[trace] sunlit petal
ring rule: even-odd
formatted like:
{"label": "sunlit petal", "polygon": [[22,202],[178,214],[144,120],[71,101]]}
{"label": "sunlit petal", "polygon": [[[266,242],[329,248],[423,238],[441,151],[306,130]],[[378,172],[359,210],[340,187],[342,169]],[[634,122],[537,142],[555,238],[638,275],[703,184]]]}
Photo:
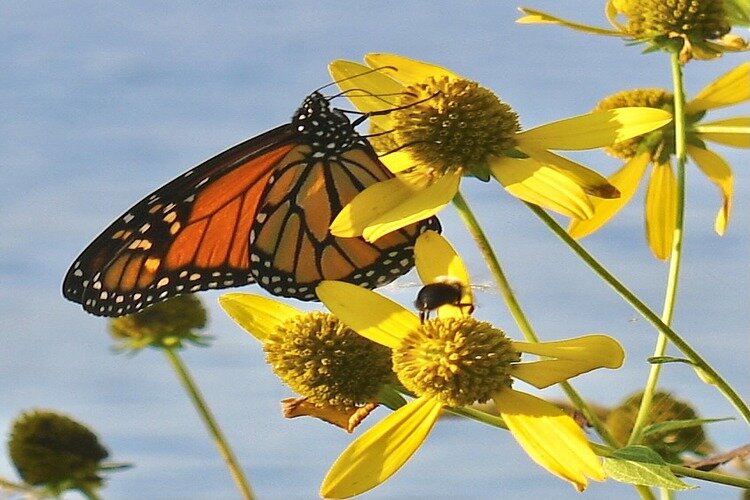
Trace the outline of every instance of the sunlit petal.
{"label": "sunlit petal", "polygon": [[319,298],[331,312],[345,324],[361,335],[373,341],[391,348],[397,347],[405,335],[420,326],[419,320],[415,314],[398,304],[383,296],[362,287],[348,283],[335,281],[323,281],[316,287],[316,292]]}
{"label": "sunlit petal", "polygon": [[427,231],[419,236],[415,245],[415,264],[421,280],[424,284],[433,283],[438,277],[445,276],[453,277],[468,285],[469,281],[468,272],[462,260],[448,241],[435,231]]}
{"label": "sunlit petal", "polygon": [[424,441],[437,420],[441,410],[441,403],[427,397],[414,400],[392,413],[351,443],[335,462],[326,476],[320,490],[321,496],[327,498],[347,498],[368,491],[386,480],[403,466]]}
{"label": "sunlit petal", "polygon": [[241,293],[226,293],[219,297],[219,304],[233,320],[259,340],[263,342],[281,326],[284,322],[293,317],[302,314],[298,309],[278,301],[256,295]]}
{"label": "sunlit petal", "polygon": [[528,394],[508,389],[497,394],[494,399],[499,413],[515,438],[530,457],[550,472],[573,483],[578,491],[583,491],[587,485],[587,476],[595,480],[605,480],[605,475],[600,461],[591,449],[581,428],[566,414],[554,405]]}
{"label": "sunlit petal", "polygon": [[404,175],[372,185],[356,196],[338,215],[331,226],[331,233],[337,236],[354,236],[361,235],[368,241],[374,241],[386,234],[436,214],[450,202],[456,194],[461,178],[461,172],[457,171],[435,178],[427,176],[417,176],[407,179]]}
{"label": "sunlit petal", "polygon": [[394,54],[380,53],[370,53],[364,56],[366,64],[373,68],[383,68],[382,71],[405,85],[422,83],[430,78],[438,78],[443,77],[458,78],[459,76],[447,69],[436,65]]}
{"label": "sunlit petal", "polygon": [[524,131],[516,135],[519,149],[525,150],[525,145],[538,149],[573,150],[583,150],[609,146],[615,143],[650,132],[667,124],[672,121],[672,114],[662,110],[646,107],[626,107],[594,112],[554,122]]}
{"label": "sunlit petal", "polygon": [[[340,88],[359,110],[366,113],[392,109],[397,106],[398,99],[404,90],[403,86],[379,71],[374,71],[370,68],[355,62],[344,60],[334,60],[329,65],[329,72]],[[370,121],[382,130],[391,130],[393,126],[389,114],[370,116]]]}
{"label": "sunlit petal", "polygon": [[686,105],[685,110],[687,114],[692,114],[702,111],[736,104],[750,99],[750,62],[745,62],[721,76],[703,89],[691,100]]}
{"label": "sunlit petal", "polygon": [[718,212],[715,221],[715,230],[719,235],[723,235],[727,226],[731,212],[733,193],[733,176],[731,168],[723,158],[712,151],[689,145],[688,152],[703,173],[720,189],[722,197],[722,206]]}
{"label": "sunlit petal", "polygon": [[615,215],[629,202],[637,190],[641,180],[650,161],[650,155],[646,153],[632,158],[620,169],[608,178],[609,182],[618,189],[621,197],[614,199],[592,198],[591,202],[594,208],[594,214],[591,218],[584,220],[576,219],[572,220],[568,228],[569,234],[575,238],[581,238],[592,233],[608,222]]}
{"label": "sunlit petal", "polygon": [[580,164],[561,156],[546,150],[528,147],[524,147],[522,150],[534,159],[549,166],[554,168],[568,177],[579,185],[587,194],[602,198],[617,198],[619,194],[616,188],[609,183],[605,177],[598,173]]}
{"label": "sunlit petal", "polygon": [[515,21],[522,24],[555,24],[567,27],[575,30],[599,35],[612,36],[621,36],[622,34],[616,31],[583,24],[577,23],[560,18],[544,12],[524,7],[519,7],[519,11],[526,14]]}
{"label": "sunlit petal", "polygon": [[664,260],[669,258],[671,253],[673,237],[676,221],[676,195],[677,189],[675,176],[669,163],[654,165],[646,193],[645,210],[646,234],[650,249],[657,258]]}
{"label": "sunlit petal", "polygon": [[559,359],[564,359],[590,363],[591,369],[599,367],[614,368],[619,368],[624,360],[624,351],[618,342],[609,336],[598,334],[592,334],[558,341],[540,342],[530,342],[513,341],[514,348],[520,352]]}
{"label": "sunlit petal", "polygon": [[701,139],[711,141],[730,146],[742,148],[750,148],[750,117],[736,117],[708,122],[703,122],[692,128]]}
{"label": "sunlit petal", "polygon": [[[462,260],[447,240],[439,234],[433,231],[427,231],[417,238],[414,251],[416,268],[421,280],[425,284],[435,283],[441,277],[451,277],[461,282],[463,286],[463,292],[460,303],[472,305],[473,301],[468,272]],[[447,305],[438,309],[438,317],[459,317],[463,310],[452,305]]]}
{"label": "sunlit petal", "polygon": [[588,197],[580,187],[567,176],[548,166],[533,159],[519,159],[507,157],[495,159],[489,167],[493,175],[505,188],[510,193],[523,200],[552,210],[570,217],[584,219],[593,215],[593,208]]}

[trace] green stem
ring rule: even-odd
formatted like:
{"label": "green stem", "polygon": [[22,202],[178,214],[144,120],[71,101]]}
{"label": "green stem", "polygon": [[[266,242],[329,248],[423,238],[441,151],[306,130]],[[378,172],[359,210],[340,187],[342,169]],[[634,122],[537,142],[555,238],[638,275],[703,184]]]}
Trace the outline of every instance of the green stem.
{"label": "green stem", "polygon": [[[500,291],[514,319],[526,340],[530,342],[539,342],[538,338],[520,305],[500,264],[499,260],[482,228],[462,194],[458,191],[453,199],[453,203],[480,250],[496,281]],[[589,423],[606,442],[614,447],[618,445],[602,421],[568,381],[564,381],[559,384],[575,407],[581,411]]]}
{"label": "green stem", "polygon": [[243,498],[247,500],[255,499],[252,491],[227,442],[187,369],[174,349],[166,347],[163,351],[176,373],[178,378],[187,392],[200,416],[207,428],[221,456],[225,462],[233,479]]}
{"label": "green stem", "polygon": [[[681,66],[678,53],[671,53],[671,63],[674,92],[674,106],[675,152],[677,167],[676,215],[668,278],[665,292],[665,296],[661,319],[667,325],[671,325],[675,307],[682,256],[682,248],[684,232],[685,183],[686,146],[686,122],[684,108],[685,100]],[[656,392],[662,365],[658,363],[651,365],[641,401],[628,444],[635,444],[640,441],[642,432],[648,421],[654,396]],[[653,356],[657,358],[665,355],[668,340],[663,332],[659,332]]]}
{"label": "green stem", "polygon": [[597,274],[640,314],[669,339],[687,358],[696,368],[702,371],[706,379],[711,381],[742,416],[746,422],[750,423],[750,408],[726,381],[685,341],[669,326],[644,303],[603,266],[576,241],[548,214],[542,208],[530,203],[526,203],[529,209],[557,236]]}

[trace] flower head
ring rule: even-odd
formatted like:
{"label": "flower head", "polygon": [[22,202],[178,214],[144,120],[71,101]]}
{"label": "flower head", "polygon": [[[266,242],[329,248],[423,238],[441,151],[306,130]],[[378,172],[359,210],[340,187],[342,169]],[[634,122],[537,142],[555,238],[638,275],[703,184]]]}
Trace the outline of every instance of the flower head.
{"label": "flower head", "polygon": [[607,198],[617,197],[618,193],[603,177],[581,165],[556,154],[549,150],[577,150],[601,147],[648,132],[668,122],[668,113],[652,109],[607,110],[577,117],[522,131],[517,113],[491,91],[477,83],[438,66],[390,54],[368,54],[365,58],[366,66],[349,61],[334,61],[329,66],[331,73],[352,102],[362,111],[369,114],[374,146],[385,164],[398,175],[394,178],[371,186],[352,200],[332,223],[331,231],[334,235],[348,237],[361,235],[371,241],[400,227],[435,214],[455,197],[462,176],[473,176],[483,180],[493,177],[511,194],[521,199],[575,218],[585,219],[593,215],[588,195]]}
{"label": "flower head", "polygon": [[101,462],[109,456],[107,449],[100,444],[96,435],[85,426],[65,416],[51,411],[33,410],[21,414],[13,423],[8,443],[10,457],[20,476],[26,483],[37,486],[42,485],[56,496],[69,488],[91,493],[102,486],[102,478],[98,475],[105,465]]}
{"label": "flower head", "polygon": [[[260,341],[266,354],[266,359],[276,375],[305,399],[304,411],[339,425],[337,421],[330,421],[344,414],[347,421],[357,409],[378,400],[382,389],[395,378],[391,368],[391,355],[387,348],[358,335],[330,314],[319,312],[303,312],[277,301],[256,295],[240,293],[227,293],[220,298],[220,304],[236,322]],[[286,405],[287,410],[297,411],[301,406],[299,400]],[[351,431],[347,423],[344,428]]]}
{"label": "flower head", "polygon": [[720,56],[723,52],[746,50],[748,46],[747,42],[735,35],[730,34],[733,22],[732,13],[726,9],[726,0],[676,0],[668,2],[661,0],[608,0],[605,9],[610,23],[614,29],[600,28],[576,23],[539,11],[523,7],[518,10],[526,14],[516,22],[523,23],[543,23],[558,24],[577,30],[600,35],[623,37],[639,43],[646,43],[650,47],[646,50],[663,50],[680,54],[680,60],[685,63],[692,58],[701,59],[710,59]]}
{"label": "flower head", "polygon": [[120,342],[118,349],[136,351],[148,346],[159,348],[181,347],[185,341],[202,346],[207,345],[209,338],[197,332],[205,327],[207,320],[207,313],[200,300],[195,294],[188,294],[175,297],[142,310],[136,313],[109,320],[109,330],[113,338]]}
{"label": "flower head", "polygon": [[[671,253],[676,214],[676,181],[671,162],[674,151],[674,129],[669,124],[641,137],[619,143],[607,149],[608,153],[625,161],[624,166],[607,179],[622,193],[618,200],[593,199],[594,216],[587,220],[573,220],[569,227],[570,234],[578,239],[597,230],[607,222],[633,197],[649,165],[653,165],[645,198],[645,217],[647,241],[652,252],[657,258],[668,259]],[[708,148],[708,142],[743,148],[750,148],[750,117],[736,117],[711,121],[703,121],[708,111],[750,100],[750,63],[743,63],[708,85],[684,106],[687,116],[687,151],[689,156],[707,178],[718,187],[722,198],[722,203],[716,217],[714,227],[717,234],[723,235],[726,230],[731,212],[733,189],[733,175],[730,167],[721,156]],[[661,89],[636,89],[617,93],[600,101],[596,109],[608,109],[612,107],[647,106],[669,111],[673,109],[671,93]]]}
{"label": "flower head", "polygon": [[[485,322],[475,320],[459,308],[453,307],[454,313],[423,322],[412,312],[374,292],[341,282],[324,281],[317,288],[317,294],[330,310],[361,335],[393,349],[394,369],[400,381],[416,398],[400,408],[366,432],[346,449],[333,465],[322,485],[321,494],[326,497],[343,498],[364,492],[383,482],[401,467],[423,442],[445,407],[454,407],[492,399],[509,430],[532,458],[549,471],[571,482],[580,490],[586,487],[587,477],[599,480],[605,479],[601,464],[590,448],[580,427],[564,412],[550,403],[512,388],[513,379],[520,379],[540,389],[599,367],[618,368],[623,361],[623,351],[616,341],[603,335],[593,335],[560,341],[534,344],[509,340],[502,331]],[[438,234],[427,232],[418,241],[415,251],[418,265],[420,261],[455,263],[457,254],[430,254],[434,251],[445,252],[450,246]],[[545,357],[535,361],[521,361],[522,354],[531,354]],[[442,271],[445,275],[453,270],[446,266]],[[433,266],[429,274],[438,270]]]}
{"label": "flower head", "polygon": [[[713,450],[713,445],[709,442],[701,425],[671,428],[660,431],[650,433],[643,438],[642,443],[657,452],[666,460],[673,463],[681,463],[683,454],[687,452],[693,453],[699,456],[705,456]],[[665,392],[657,392],[654,396],[651,411],[648,418],[647,425],[651,425],[676,421],[687,421],[694,420],[699,418],[692,406]],[[618,406],[609,413],[606,419],[606,425],[613,437],[622,443],[626,443],[633,428],[643,395],[642,392],[628,397]]]}

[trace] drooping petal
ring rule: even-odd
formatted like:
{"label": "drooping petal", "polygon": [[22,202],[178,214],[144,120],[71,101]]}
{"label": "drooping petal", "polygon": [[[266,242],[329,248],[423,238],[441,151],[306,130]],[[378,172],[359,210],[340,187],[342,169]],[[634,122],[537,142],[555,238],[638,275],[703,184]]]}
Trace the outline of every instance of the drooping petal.
{"label": "drooping petal", "polygon": [[[392,109],[396,107],[400,95],[402,95],[404,90],[403,86],[386,75],[381,71],[374,71],[370,68],[355,62],[344,60],[334,60],[329,65],[329,72],[337,84],[355,106],[361,111],[365,113],[375,112]],[[392,129],[392,123],[389,114],[370,116],[372,123],[381,129],[388,131]]]}
{"label": "drooping petal", "polygon": [[[447,240],[438,233],[433,231],[427,231],[417,238],[414,251],[416,268],[421,280],[425,284],[433,283],[444,277],[449,277],[458,280],[464,286],[460,304],[473,304],[473,299],[468,272],[462,260]],[[462,308],[458,308],[453,305],[446,305],[439,308],[437,312],[439,317],[460,317],[463,313]]]}
{"label": "drooping petal", "polygon": [[219,297],[219,304],[233,320],[259,340],[264,343],[284,322],[293,317],[302,314],[298,309],[278,301],[256,295],[243,293],[226,293]]}
{"label": "drooping petal", "polygon": [[431,78],[449,77],[450,78],[461,78],[451,71],[440,66],[409,58],[395,54],[379,53],[370,53],[365,55],[365,60],[366,64],[373,68],[383,68],[382,71],[405,85],[409,85],[422,83]]}
{"label": "drooping petal", "polygon": [[733,176],[731,168],[723,158],[712,151],[704,149],[694,146],[688,145],[688,152],[702,172],[720,189],[722,197],[722,206],[718,212],[715,221],[715,230],[719,235],[723,235],[727,226],[731,212],[733,193]]}
{"label": "drooping petal", "polygon": [[608,178],[609,182],[618,189],[621,197],[614,199],[591,198],[594,209],[594,215],[590,218],[585,220],[573,219],[568,228],[568,233],[574,238],[581,238],[596,231],[618,213],[631,199],[637,190],[646,168],[650,161],[650,154],[644,153],[631,159],[620,169]]}
{"label": "drooping petal", "polygon": [[563,19],[541,11],[524,7],[517,8],[525,15],[515,21],[522,24],[555,24],[567,27],[575,30],[599,35],[612,36],[622,36],[621,33],[613,30],[577,23]]}
{"label": "drooping petal", "polygon": [[704,122],[692,128],[701,139],[711,141],[730,146],[741,148],[750,148],[750,117],[736,117],[708,122]]}
{"label": "drooping petal", "polygon": [[584,219],[593,215],[593,208],[588,197],[578,184],[565,175],[553,168],[534,159],[519,159],[508,157],[504,157],[491,161],[490,168],[493,175],[504,187],[511,194],[523,200],[552,210],[570,217]]}
{"label": "drooping petal", "polygon": [[671,122],[673,116],[664,110],[646,107],[626,107],[594,112],[550,123],[518,133],[516,137],[519,149],[525,150],[525,145],[537,149],[572,150],[585,150],[608,146],[655,130]]}
{"label": "drooping petal", "polygon": [[668,162],[663,164],[655,164],[648,185],[645,202],[645,216],[647,241],[652,252],[658,259],[666,260],[671,256],[673,237],[676,221],[676,194],[677,190],[676,179],[671,166]]}
{"label": "drooping petal", "polygon": [[685,109],[686,113],[693,114],[701,111],[723,107],[739,103],[750,99],[750,62],[745,62],[721,76],[701,90],[695,97],[686,104]]}
{"label": "drooping petal", "polygon": [[600,461],[591,449],[581,428],[566,414],[554,405],[528,394],[510,389],[506,389],[495,395],[494,399],[499,413],[515,438],[530,457],[540,465],[552,473],[574,484],[578,491],[583,491],[587,485],[587,477],[600,481],[605,480],[605,474]]}
{"label": "drooping petal", "polygon": [[348,498],[365,492],[379,485],[400,469],[424,441],[434,425],[440,413],[442,406],[437,400],[423,397],[412,401],[394,412],[366,432],[348,446],[335,462],[326,476],[320,490],[321,496],[325,498]]}
{"label": "drooping petal", "polygon": [[369,290],[349,283],[334,281],[323,281],[315,288],[318,297],[332,313],[348,326],[359,334],[373,341],[391,348],[397,347],[406,334],[420,326],[419,320],[415,314],[387,298]]}
{"label": "drooping petal", "polygon": [[538,149],[530,147],[525,147],[524,152],[534,159],[547,165],[554,168],[568,177],[581,187],[587,194],[598,197],[609,199],[618,197],[619,193],[616,188],[609,183],[606,178],[594,171],[582,165],[544,149]]}
{"label": "drooping petal", "polygon": [[425,175],[415,175],[408,178],[404,175],[372,185],[356,196],[338,215],[331,225],[331,233],[336,236],[349,237],[361,235],[369,241],[374,241],[384,235],[407,225],[427,218],[435,214],[451,201],[457,192],[461,177],[460,171],[454,171],[436,178]]}

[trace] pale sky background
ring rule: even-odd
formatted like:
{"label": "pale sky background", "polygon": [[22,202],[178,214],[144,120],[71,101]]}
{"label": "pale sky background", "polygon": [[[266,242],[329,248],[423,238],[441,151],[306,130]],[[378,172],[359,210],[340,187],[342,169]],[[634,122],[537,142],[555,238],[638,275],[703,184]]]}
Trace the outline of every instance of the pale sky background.
{"label": "pale sky background", "polygon": [[[526,128],[588,111],[600,97],[626,88],[671,85],[667,57],[627,47],[621,40],[590,36],[557,27],[517,26],[514,2],[168,2],[4,2],[0,7],[0,308],[2,321],[0,366],[0,432],[4,440],[11,422],[21,411],[34,407],[57,409],[93,427],[110,451],[112,460],[135,463],[134,469],[110,475],[105,498],[237,498],[237,493],[205,430],[162,355],[150,349],[134,357],[112,354],[105,321],[62,299],[59,286],[73,258],[112,220],[153,189],[214,154],[288,120],[307,93],[329,82],[325,64],[336,58],[359,60],[365,52],[394,52],[440,64],[481,82],[514,107]],[[466,181],[465,192],[495,244],[519,298],[542,339],[559,339],[592,332],[609,332],[626,346],[629,360],[619,371],[600,371],[577,378],[574,385],[595,403],[614,404],[642,385],[655,336],[653,329],[592,274],[518,202],[492,184]],[[259,498],[315,498],[325,472],[352,437],[313,419],[283,420],[278,401],[292,395],[265,366],[260,346],[222,314],[215,293],[201,294],[212,318],[208,331],[217,338],[210,349],[187,348],[183,356],[213,409]],[[749,298],[750,180],[746,151],[716,148],[735,167],[736,205],[728,234],[721,239],[712,232],[713,218],[720,202],[716,189],[691,164],[688,171],[687,237],[675,326],[748,400],[750,396]],[[424,446],[396,476],[364,498],[468,498],[582,498],[570,486],[544,472],[525,455],[507,433],[471,422],[440,421]],[[607,229],[584,241],[587,247],[658,311],[668,266],[651,258],[643,238],[641,195]],[[683,365],[667,368],[663,386],[694,402],[704,417],[737,416],[724,399]],[[464,253],[476,281],[489,282],[489,274],[451,208],[441,215],[446,235]],[[603,1],[560,2],[537,0],[527,4],[581,21],[604,24]],[[738,55],[717,61],[690,63],[685,71],[688,96],[742,61]],[[521,337],[497,294],[479,294],[476,315]],[[747,424],[737,421],[712,425],[708,436],[724,451],[750,441]],[[634,490],[622,484],[592,484],[586,498],[631,498]],[[597,152],[577,157],[605,174],[615,170],[617,162]],[[697,500],[736,492],[700,483],[701,489],[680,496]],[[4,452],[0,454],[0,477],[17,477]],[[390,290],[399,301],[410,303],[417,289]],[[561,394],[554,388],[533,393],[554,399]],[[714,116],[748,114],[747,106]],[[369,425],[386,415],[381,409],[370,418]],[[259,286],[241,290],[261,294]]]}

